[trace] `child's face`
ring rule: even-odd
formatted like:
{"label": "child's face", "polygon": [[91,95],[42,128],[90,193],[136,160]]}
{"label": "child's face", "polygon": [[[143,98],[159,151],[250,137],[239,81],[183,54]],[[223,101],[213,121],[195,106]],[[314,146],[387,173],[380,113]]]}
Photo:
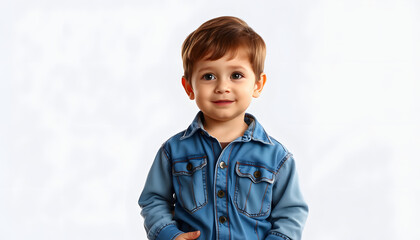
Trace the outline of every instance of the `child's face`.
{"label": "child's face", "polygon": [[232,58],[230,53],[221,58],[213,61],[207,60],[201,60],[195,63],[190,82],[183,78],[183,85],[190,99],[195,100],[198,107],[203,112],[206,119],[210,118],[217,121],[227,121],[239,118],[243,118],[246,110],[250,104],[253,97],[258,97],[262,90],[266,80],[265,74],[261,74],[257,82],[250,62],[247,55],[246,51],[242,49],[238,49],[237,55]]}

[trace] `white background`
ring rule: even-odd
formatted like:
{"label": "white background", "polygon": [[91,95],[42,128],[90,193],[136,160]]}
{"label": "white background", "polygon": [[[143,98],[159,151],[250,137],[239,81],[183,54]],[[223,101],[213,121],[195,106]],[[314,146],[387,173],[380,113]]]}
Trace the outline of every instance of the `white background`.
{"label": "white background", "polygon": [[0,0],[0,239],[146,239],[137,201],[156,151],[166,139],[187,127],[197,112],[194,102],[188,100],[181,86],[182,64],[180,54],[181,45],[186,36],[206,20],[223,15],[233,15],[242,18],[265,39],[268,51],[265,69],[269,79],[263,94],[249,109],[259,120],[268,132],[288,147],[294,154],[297,161],[302,189],[311,209],[303,239],[313,240],[394,239],[419,239],[420,165],[419,151],[420,139],[420,1],[396,0],[219,1],[50,1],[8,1]]}

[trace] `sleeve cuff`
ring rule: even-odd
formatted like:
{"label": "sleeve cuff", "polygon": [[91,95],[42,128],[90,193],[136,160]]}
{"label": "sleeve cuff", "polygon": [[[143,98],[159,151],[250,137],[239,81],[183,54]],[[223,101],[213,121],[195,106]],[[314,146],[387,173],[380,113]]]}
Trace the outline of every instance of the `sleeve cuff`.
{"label": "sleeve cuff", "polygon": [[290,238],[285,235],[280,233],[273,232],[269,234],[265,239],[266,240],[291,240]]}
{"label": "sleeve cuff", "polygon": [[178,235],[182,234],[183,232],[178,229],[175,225],[171,224],[172,225],[168,225],[162,229],[161,230],[156,238],[156,240],[171,240],[175,239]]}

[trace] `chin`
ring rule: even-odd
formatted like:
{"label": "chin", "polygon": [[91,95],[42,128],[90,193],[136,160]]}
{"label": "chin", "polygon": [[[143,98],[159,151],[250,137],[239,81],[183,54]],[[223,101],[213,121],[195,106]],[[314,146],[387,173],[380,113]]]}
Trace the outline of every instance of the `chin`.
{"label": "chin", "polygon": [[245,112],[243,113],[226,113],[208,114],[204,114],[208,117],[215,120],[220,121],[228,121],[237,118],[237,117],[245,114]]}

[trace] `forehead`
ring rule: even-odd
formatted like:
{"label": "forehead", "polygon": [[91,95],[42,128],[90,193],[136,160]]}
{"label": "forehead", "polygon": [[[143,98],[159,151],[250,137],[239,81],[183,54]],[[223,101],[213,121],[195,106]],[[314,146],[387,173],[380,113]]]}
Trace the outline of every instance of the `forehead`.
{"label": "forehead", "polygon": [[217,60],[221,58],[233,59],[239,55],[241,58],[244,57],[248,57],[250,61],[251,53],[250,49],[246,44],[242,43],[239,43],[229,47],[218,46],[220,47],[214,46],[213,46],[207,49],[202,56],[197,56],[199,61],[200,60]]}
{"label": "forehead", "polygon": [[196,62],[194,69],[195,70],[197,70],[204,65],[216,65],[223,62],[225,64],[232,65],[236,65],[244,67],[250,67],[251,69],[251,63],[249,53],[246,48],[242,47],[239,48],[227,51],[224,55],[219,58],[213,58],[211,53],[206,54],[206,55]]}

